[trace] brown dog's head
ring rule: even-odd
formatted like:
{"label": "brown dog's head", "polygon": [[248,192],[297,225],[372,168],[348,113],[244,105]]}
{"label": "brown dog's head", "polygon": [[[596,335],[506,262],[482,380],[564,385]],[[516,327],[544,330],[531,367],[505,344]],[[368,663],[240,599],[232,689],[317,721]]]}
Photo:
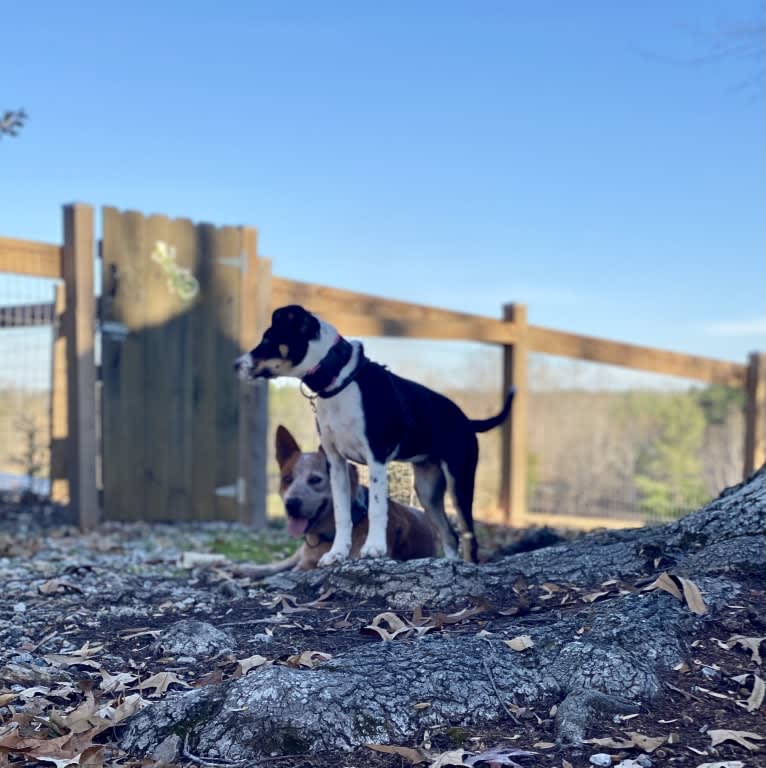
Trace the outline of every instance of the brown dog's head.
{"label": "brown dog's head", "polygon": [[[288,521],[288,531],[291,536],[300,536],[308,532],[333,534],[334,530],[332,497],[328,462],[325,454],[321,447],[318,451],[304,453],[291,433],[284,426],[278,425],[275,437],[275,451],[280,473],[280,494],[284,502]],[[358,473],[354,466],[350,464],[350,475],[352,494],[356,491],[358,483]]]}
{"label": "brown dog's head", "polygon": [[320,340],[321,324],[319,319],[299,305],[290,305],[274,310],[271,326],[265,331],[261,341],[254,349],[238,358],[233,366],[241,379],[274,378],[281,376],[300,375],[296,370],[307,357],[310,342]]}

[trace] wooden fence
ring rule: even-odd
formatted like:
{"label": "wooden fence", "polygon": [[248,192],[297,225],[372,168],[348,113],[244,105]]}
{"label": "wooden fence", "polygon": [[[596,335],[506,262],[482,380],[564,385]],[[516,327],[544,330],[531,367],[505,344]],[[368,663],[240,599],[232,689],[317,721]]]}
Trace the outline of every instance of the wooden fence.
{"label": "wooden fence", "polygon": [[[745,393],[744,477],[766,462],[766,354],[754,353],[742,364],[579,335],[528,324],[525,304],[507,304],[498,319],[424,306],[271,276],[271,262],[256,255],[256,232],[250,228],[227,229],[228,245],[203,265],[197,256],[189,257],[193,225],[185,221],[170,226],[166,217],[152,217],[170,242],[174,239],[190,270],[199,270],[201,288],[231,303],[237,322],[230,320],[228,353],[248,349],[258,340],[274,308],[290,303],[302,303],[334,324],[345,335],[474,341],[503,346],[503,393],[512,385],[517,391],[511,417],[502,430],[502,468],[498,503],[506,522],[519,526],[529,520],[526,509],[527,409],[528,405],[527,360],[529,353],[536,352],[682,377],[707,383],[742,388]],[[64,243],[57,245],[0,238],[0,271],[64,280],[65,291],[58,294],[55,312],[60,331],[54,352],[54,394],[52,408],[52,475],[54,494],[76,505],[83,528],[93,527],[100,518],[96,481],[97,455],[95,337],[96,302],[93,294],[94,253],[105,251],[102,320],[123,325],[134,309],[126,304],[115,315],[114,272],[130,272],[138,258],[146,258],[146,237],[138,254],[126,235],[115,252],[109,244],[110,227],[106,224],[104,242],[95,249],[93,208],[78,204],[63,207]],[[237,429],[226,432],[227,446],[218,447],[229,463],[237,456],[236,496],[240,503],[237,518],[259,525],[265,521],[267,389],[261,386],[238,392]],[[104,478],[125,476],[114,483],[120,495],[134,491],[141,500],[129,512],[106,508],[107,517],[144,517],[146,495],[136,487],[149,482],[128,456],[113,446],[130,426],[130,419],[113,418],[122,406],[105,393],[103,409]],[[197,512],[175,509],[174,516],[214,518],[223,514],[212,484],[187,506]],[[162,398],[173,386],[152,387],[152,368],[145,368],[140,388],[128,378],[119,382],[136,396],[137,390],[159,393],[143,416],[162,415]],[[149,342],[155,352],[143,350],[143,361],[172,365],[175,357],[164,359],[162,349],[178,340],[173,334]],[[228,262],[239,270],[237,278],[210,279],[211,264]],[[190,395],[178,412],[197,419],[199,402]],[[104,209],[105,222],[133,216],[134,224],[144,217]],[[173,422],[176,435],[188,435],[192,427],[179,417]],[[176,310],[157,309],[155,327],[161,327]],[[50,309],[27,310],[31,323],[49,317]],[[148,517],[157,519],[168,496],[161,493]],[[20,323],[24,310],[6,310],[1,316]],[[171,472],[164,449],[165,463],[153,463],[155,473]],[[186,464],[178,482],[194,483]],[[105,362],[117,349],[104,339]],[[224,360],[211,355],[206,364],[224,366]],[[228,394],[230,405],[238,386],[232,379]],[[227,295],[220,294],[221,280],[230,282]],[[126,301],[145,301],[141,292]],[[169,479],[162,477],[159,484],[169,489]],[[208,313],[206,323],[221,323]],[[172,382],[172,369],[161,380]]]}

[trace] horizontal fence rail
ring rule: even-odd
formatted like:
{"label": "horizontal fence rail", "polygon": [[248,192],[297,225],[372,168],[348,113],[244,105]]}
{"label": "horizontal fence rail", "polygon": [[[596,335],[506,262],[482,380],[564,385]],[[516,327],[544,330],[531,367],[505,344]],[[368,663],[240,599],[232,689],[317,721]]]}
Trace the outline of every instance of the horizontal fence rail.
{"label": "horizontal fence rail", "polygon": [[62,246],[38,242],[0,237],[0,272],[12,273],[30,276],[53,278],[59,278],[63,277],[62,266]]}
{"label": "horizontal fence rail", "polygon": [[272,283],[271,310],[287,304],[302,304],[335,325],[342,332],[349,335],[399,337],[439,340],[466,340],[509,345],[516,341],[516,331],[513,325],[498,319],[408,303],[350,291],[273,277]]}
{"label": "horizontal fence rail", "polygon": [[[461,340],[505,345],[519,342],[521,332],[516,322],[403,302],[355,292],[274,277],[272,281],[271,310],[290,303],[302,304],[337,326],[340,331],[350,335],[418,338],[437,340]],[[565,332],[529,324],[526,328],[526,346],[528,351],[572,358],[738,387],[744,386],[748,366],[742,364]]]}

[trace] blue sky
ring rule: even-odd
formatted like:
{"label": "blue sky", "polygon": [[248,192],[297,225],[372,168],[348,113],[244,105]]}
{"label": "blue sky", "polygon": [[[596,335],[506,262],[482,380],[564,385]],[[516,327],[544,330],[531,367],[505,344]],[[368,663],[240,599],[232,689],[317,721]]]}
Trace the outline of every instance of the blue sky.
{"label": "blue sky", "polygon": [[[24,107],[31,117],[20,138],[0,140],[0,235],[60,241],[60,204],[74,200],[259,228],[261,249],[282,276],[495,316],[504,301],[527,301],[531,322],[571,331],[743,361],[748,351],[766,348],[765,114],[762,3],[746,0],[601,0],[358,2],[37,2],[29,0],[4,7],[0,109]],[[742,52],[761,43],[758,56]]]}

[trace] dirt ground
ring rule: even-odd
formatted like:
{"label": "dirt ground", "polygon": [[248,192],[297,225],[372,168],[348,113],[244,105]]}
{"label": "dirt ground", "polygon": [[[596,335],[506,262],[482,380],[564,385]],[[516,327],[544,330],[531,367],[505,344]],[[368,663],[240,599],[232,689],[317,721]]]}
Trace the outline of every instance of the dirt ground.
{"label": "dirt ground", "polygon": [[[311,667],[361,644],[418,642],[413,632],[403,632],[391,641],[383,639],[392,626],[379,616],[389,610],[382,602],[352,603],[332,594],[283,594],[262,589],[257,582],[236,576],[231,562],[200,565],[190,553],[257,553],[261,559],[290,551],[284,532],[275,528],[259,538],[238,525],[108,525],[84,537],[68,524],[64,510],[6,505],[0,514],[0,766],[163,766],[161,759],[136,759],[120,752],[118,744],[123,722],[136,710],[173,692],[228,680],[264,663]],[[730,639],[766,637],[766,598],[763,581],[745,584],[747,589],[688,646],[685,662],[667,678],[666,687],[647,712],[605,721],[592,742],[576,748],[557,746],[553,732],[554,701],[535,712],[504,696],[508,717],[502,727],[468,730],[447,724],[419,734],[403,754],[386,754],[367,748],[348,753],[266,756],[256,764],[282,768],[401,767],[422,755],[422,765],[439,765],[439,756],[464,749],[463,761],[492,748],[506,749],[506,757],[472,763],[479,766],[500,765],[585,767],[596,753],[611,755],[611,765],[696,767],[707,763],[766,767],[766,729],[763,705],[752,706],[763,671],[759,654],[766,646]],[[433,632],[452,634],[500,633],[511,618],[532,625],[603,599],[616,590],[637,590],[646,584],[614,581],[584,592],[564,584],[515,584],[513,590],[478,596],[443,613],[421,606],[397,615],[409,622],[432,616]],[[170,637],[183,619],[203,622],[225,632],[230,641],[202,656],[168,650]],[[485,527],[480,534],[485,556],[514,545],[519,533]],[[712,745],[710,730],[750,732],[753,738]],[[185,756],[173,766],[228,765],[224,761],[208,762],[187,747]],[[443,759],[441,765],[470,764]]]}

